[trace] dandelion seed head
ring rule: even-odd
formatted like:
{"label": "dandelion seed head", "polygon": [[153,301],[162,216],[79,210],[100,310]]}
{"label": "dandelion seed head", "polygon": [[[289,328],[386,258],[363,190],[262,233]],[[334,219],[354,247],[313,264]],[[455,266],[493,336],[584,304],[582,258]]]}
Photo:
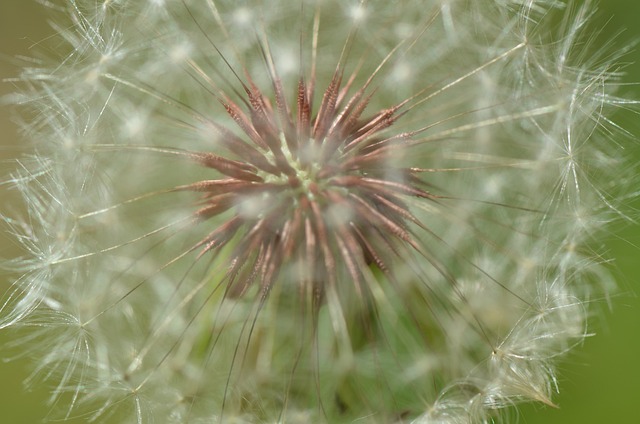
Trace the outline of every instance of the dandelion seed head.
{"label": "dandelion seed head", "polygon": [[[431,1],[423,2],[341,1],[267,2],[197,1],[98,2],[75,0],[65,5],[68,22],[55,25],[67,54],[53,63],[44,60],[24,70],[22,102],[32,112],[26,127],[35,147],[1,186],[19,191],[26,211],[15,216],[3,211],[3,222],[25,248],[25,255],[6,264],[17,276],[2,305],[0,327],[42,327],[25,340],[43,340],[38,369],[54,381],[53,404],[72,394],[67,414],[88,413],[91,419],[185,422],[355,422],[460,423],[497,421],[500,411],[524,400],[552,404],[557,387],[555,362],[584,338],[591,295],[609,291],[613,281],[591,243],[608,223],[622,215],[618,193],[609,182],[622,180],[619,131],[607,114],[624,101],[616,98],[615,54],[596,51],[587,55],[589,6],[571,9],[556,1]],[[561,25],[554,27],[555,13],[562,14]]]}

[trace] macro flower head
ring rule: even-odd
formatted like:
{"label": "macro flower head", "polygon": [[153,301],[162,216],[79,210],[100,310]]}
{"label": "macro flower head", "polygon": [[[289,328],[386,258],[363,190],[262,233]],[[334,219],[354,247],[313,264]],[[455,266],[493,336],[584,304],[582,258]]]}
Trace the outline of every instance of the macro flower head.
{"label": "macro flower head", "polygon": [[63,410],[62,419],[82,415],[90,421],[193,423],[469,423],[498,421],[502,411],[523,401],[553,404],[557,360],[586,336],[590,299],[607,295],[614,286],[598,250],[598,237],[610,221],[624,217],[620,205],[630,174],[622,149],[626,134],[609,118],[613,110],[634,103],[615,96],[621,73],[617,61],[625,51],[599,50],[591,44],[593,5],[540,0],[458,0],[394,1],[69,0],[49,3],[57,35],[48,54],[33,58],[17,81],[23,90],[12,98],[25,112],[25,135],[33,142],[1,187],[21,193],[24,210],[1,215],[7,228],[24,247],[24,255],[3,263],[17,276],[1,305],[0,328],[17,328],[22,336],[16,343],[38,356],[34,378],[54,384],[51,403]]}

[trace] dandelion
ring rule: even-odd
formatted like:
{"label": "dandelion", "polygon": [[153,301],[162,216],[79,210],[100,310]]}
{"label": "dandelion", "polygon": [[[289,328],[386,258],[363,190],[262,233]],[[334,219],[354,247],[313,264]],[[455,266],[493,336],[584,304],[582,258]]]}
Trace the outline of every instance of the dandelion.
{"label": "dandelion", "polygon": [[606,223],[623,215],[618,206],[626,176],[618,128],[608,117],[613,109],[633,103],[613,96],[620,76],[615,54],[590,48],[591,4],[576,7],[555,1],[489,1],[437,0],[417,2],[305,0],[301,1],[70,1],[51,4],[63,59],[36,58],[20,77],[24,90],[13,99],[30,111],[25,131],[34,144],[2,186],[21,193],[25,212],[3,215],[4,224],[24,246],[24,256],[4,263],[18,276],[2,303],[1,327],[22,329],[19,345],[39,354],[34,378],[54,382],[51,403],[62,407],[64,418],[82,415],[90,421],[203,423],[350,422],[464,423],[496,421],[505,408],[525,400],[553,404],[556,360],[587,335],[588,302],[614,285],[593,245]]}

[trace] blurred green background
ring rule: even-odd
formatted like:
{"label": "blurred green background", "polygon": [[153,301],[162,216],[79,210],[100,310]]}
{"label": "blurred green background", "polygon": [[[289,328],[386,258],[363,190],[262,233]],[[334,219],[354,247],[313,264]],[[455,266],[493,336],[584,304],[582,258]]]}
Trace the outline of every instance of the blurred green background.
{"label": "blurred green background", "polygon": [[[640,226],[619,227],[607,242],[610,257],[614,258],[620,282],[620,292],[612,301],[610,310],[604,302],[599,307],[603,319],[589,330],[598,334],[584,341],[584,347],[565,360],[559,370],[561,393],[555,399],[558,409],[539,405],[525,405],[519,409],[518,422],[529,424],[615,423],[626,424],[640,424],[640,314]],[[29,49],[37,47],[37,43],[52,33],[40,6],[33,0],[0,0],[0,80],[18,74],[19,62],[13,59],[18,54],[29,55]],[[26,361],[0,362],[0,424],[33,424],[41,422],[48,410],[46,403],[48,395],[45,387],[31,387],[27,392],[22,382],[29,374],[30,364]],[[612,36],[627,28],[616,40],[621,45],[640,38],[640,0],[601,0],[599,6],[600,22],[606,23],[605,31]],[[20,142],[7,107],[2,107],[0,113],[0,163],[15,154],[15,148],[8,147]],[[627,82],[640,81],[640,47],[626,58],[631,63],[627,69]],[[622,112],[615,119],[640,137],[640,116],[630,112]],[[7,237],[0,235],[0,257],[10,257],[14,248]],[[626,96],[640,99],[640,86],[630,85],[625,91]],[[11,82],[2,82],[0,86],[0,96],[13,91]],[[9,340],[10,335],[0,331],[0,346]],[[8,284],[5,278],[0,277],[0,292],[5,290]],[[640,202],[635,200],[634,207],[640,210]],[[72,422],[76,424],[86,422],[80,419]]]}

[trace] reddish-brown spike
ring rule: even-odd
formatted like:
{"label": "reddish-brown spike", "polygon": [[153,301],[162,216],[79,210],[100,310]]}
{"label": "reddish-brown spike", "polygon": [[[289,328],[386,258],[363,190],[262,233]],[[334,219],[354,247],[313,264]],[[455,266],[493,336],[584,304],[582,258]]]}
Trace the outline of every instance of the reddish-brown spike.
{"label": "reddish-brown spike", "polygon": [[268,143],[267,139],[278,139],[279,130],[275,120],[272,108],[269,102],[257,87],[254,87],[249,95],[250,102],[252,106],[250,110],[251,123],[252,123],[256,132]]}
{"label": "reddish-brown spike", "polygon": [[359,154],[366,154],[374,150],[389,147],[397,149],[399,146],[403,147],[408,145],[414,132],[405,132],[403,133],[397,134],[384,138],[373,138],[364,146],[354,145],[346,146],[343,150],[344,154],[348,154],[356,149]]}
{"label": "reddish-brown spike", "polygon": [[280,131],[273,115],[273,111],[270,105],[259,90],[256,87],[254,91],[251,95],[251,102],[254,106],[251,111],[251,120],[255,133],[260,135],[261,139],[272,153],[276,162],[276,166],[280,172],[289,175],[294,175],[295,171],[291,166],[282,151],[282,145],[280,137]]}
{"label": "reddish-brown spike", "polygon": [[339,122],[341,125],[336,129],[339,129],[339,136],[345,139],[352,137],[352,135],[357,129],[358,125],[358,121],[371,100],[373,93],[368,94],[367,96],[363,98],[364,91],[360,91],[350,99],[350,100],[344,111],[339,118]]}
{"label": "reddish-brown spike", "polygon": [[206,204],[207,205],[202,207],[192,214],[197,220],[206,220],[220,214],[225,211],[229,209],[237,204],[237,196],[233,194],[227,194],[225,195],[217,196],[215,200],[207,199]]}
{"label": "reddish-brown spike", "polygon": [[324,93],[317,116],[316,115],[313,131],[313,139],[317,142],[322,142],[333,120],[339,88],[341,83],[341,76],[337,70]]}
{"label": "reddish-brown spike", "polygon": [[[335,110],[339,109],[347,97],[350,91],[353,84],[357,78],[358,72],[365,60],[361,60],[358,64],[355,69],[350,75],[346,82],[346,83],[340,85],[340,89],[338,91]],[[364,90],[367,88],[360,87]],[[343,70],[340,71],[343,72]]]}
{"label": "reddish-brown spike", "polygon": [[311,107],[307,95],[307,89],[304,80],[301,76],[298,82],[297,101],[297,123],[298,143],[304,143],[311,138],[311,131],[310,127],[311,121]]}
{"label": "reddish-brown spike", "polygon": [[235,256],[236,259],[227,274],[228,278],[228,283],[225,292],[225,296],[232,298],[239,298],[243,296],[258,276],[264,259],[263,251],[263,247],[260,246],[253,261],[249,260],[249,256],[253,253],[250,251],[245,251],[240,255]]}
{"label": "reddish-brown spike", "polygon": [[325,224],[325,219],[322,215],[319,205],[314,201],[309,201],[314,220],[313,222],[319,245],[327,270],[328,275],[331,283],[335,284],[335,277],[337,270],[335,259],[333,255],[327,230]]}
{"label": "reddish-brown spike", "polygon": [[382,215],[377,209],[360,197],[353,193],[349,193],[349,197],[354,200],[355,209],[359,211],[359,217],[365,222],[369,222],[373,226],[378,225],[385,229],[391,234],[401,239],[406,242],[413,242],[412,238],[408,232],[403,228],[401,219],[393,220],[400,217]]}
{"label": "reddish-brown spike", "polygon": [[272,81],[274,92],[276,106],[282,127],[289,128],[293,128],[293,123],[291,120],[291,111],[285,95],[284,90],[281,79],[276,74]]}
{"label": "reddish-brown spike", "polygon": [[197,248],[203,246],[204,246],[197,258],[203,257],[202,256],[213,249],[218,249],[228,243],[236,232],[243,225],[242,219],[238,216],[234,216],[211,232],[193,247]]}
{"label": "reddish-brown spike", "polygon": [[408,103],[409,99],[407,99],[390,108],[382,110],[370,117],[363,120],[359,128],[353,128],[351,131],[352,135],[351,140],[345,147],[347,151],[357,146],[363,147],[359,145],[361,141],[366,141],[373,140],[377,142],[378,140],[369,138],[369,137],[390,127],[402,117],[406,112],[406,111],[399,113],[397,112]]}
{"label": "reddish-brown spike", "polygon": [[236,123],[240,128],[257,146],[265,150],[268,150],[268,146],[253,126],[250,120],[241,110],[238,106],[231,102],[225,102],[223,105],[226,110],[228,114]]}
{"label": "reddish-brown spike", "polygon": [[235,154],[243,160],[264,171],[271,173],[278,173],[277,167],[268,162],[262,153],[226,128],[213,122],[209,121],[206,124],[216,131],[220,136],[219,142],[231,152]]}
{"label": "reddish-brown spike", "polygon": [[384,171],[383,173],[387,175],[395,174],[396,175],[407,175],[406,169],[393,166],[397,163],[407,157],[407,152],[403,149],[400,143],[394,147],[396,148],[380,149],[364,154],[360,152],[353,152],[347,155],[343,155],[339,168],[343,171]]}
{"label": "reddish-brown spike", "polygon": [[216,196],[229,193],[240,193],[244,194],[254,192],[265,192],[278,191],[282,190],[282,186],[270,183],[251,182],[234,179],[222,179],[218,180],[203,180],[187,185],[177,187],[176,190],[183,191],[205,192],[211,196]]}
{"label": "reddish-brown spike", "polygon": [[354,138],[346,144],[346,148],[349,149],[363,144],[366,145],[366,142],[370,140],[376,140],[370,137],[379,132],[380,132],[394,124],[398,117],[394,115],[396,110],[392,108],[380,112],[371,118],[364,121],[363,125],[357,130],[353,132]]}
{"label": "reddish-brown spike", "polygon": [[371,236],[368,232],[366,236],[355,223],[350,223],[353,232],[357,237],[364,255],[366,263],[374,263],[388,278],[393,279],[393,274],[389,266],[381,257],[385,256],[380,254],[369,240]]}
{"label": "reddish-brown spike", "polygon": [[357,133],[362,135],[369,134],[380,131],[388,127],[394,123],[396,118],[394,115],[397,109],[393,108],[389,108],[381,111],[377,113],[369,118],[363,120],[361,127],[357,131]]}
{"label": "reddish-brown spike", "polygon": [[364,100],[361,99],[365,92],[361,90],[356,93],[334,120],[326,137],[327,140],[323,146],[323,160],[326,161],[335,153],[339,146],[343,145],[349,141],[355,129],[358,120],[370,100],[371,95],[367,96]]}
{"label": "reddish-brown spike", "polygon": [[415,224],[424,229],[426,228],[422,222],[415,217],[409,210],[405,205],[393,202],[382,196],[378,194],[375,194],[374,197],[376,201],[383,204],[386,208],[391,210],[394,213],[402,217],[402,219],[409,221]]}
{"label": "reddish-brown spike", "polygon": [[259,182],[263,179],[256,175],[257,169],[251,165],[246,163],[229,159],[210,153],[194,153],[191,156],[202,165],[214,169],[223,174],[231,177],[249,181]]}
{"label": "reddish-brown spike", "polygon": [[[366,81],[352,97],[342,113],[341,113],[337,121],[343,122],[343,117],[349,117],[349,120],[342,126],[343,132],[340,136],[344,137],[348,134],[349,130],[357,121],[368,104],[373,93],[368,96],[363,103],[359,101],[378,73],[387,62],[395,53],[402,43],[400,43],[392,49],[371,74]],[[337,103],[341,104],[343,100],[346,96],[358,73],[358,72],[364,61],[364,55],[363,58],[358,65],[341,91]],[[356,105],[356,103],[359,107],[352,115],[349,111],[350,109],[350,105]],[[402,106],[410,100],[408,99],[401,103]],[[375,88],[372,92],[376,92]]]}

